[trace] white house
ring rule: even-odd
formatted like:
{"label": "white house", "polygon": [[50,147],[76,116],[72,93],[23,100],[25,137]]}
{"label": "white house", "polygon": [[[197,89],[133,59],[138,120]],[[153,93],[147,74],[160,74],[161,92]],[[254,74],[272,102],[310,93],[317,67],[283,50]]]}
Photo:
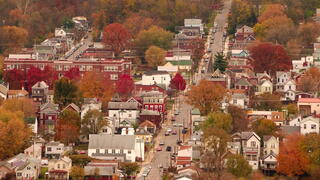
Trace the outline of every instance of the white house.
{"label": "white house", "polygon": [[272,95],[273,89],[273,85],[271,81],[269,80],[266,80],[262,81],[262,82],[258,84],[258,87],[257,92],[254,93],[257,95],[258,95],[266,93],[271,93]]}
{"label": "white house", "polygon": [[39,173],[40,175],[41,160],[38,159],[28,155],[21,153],[13,157],[7,161],[12,167],[14,167],[16,175],[16,179],[18,180],[33,179],[38,179]]}
{"label": "white house", "polygon": [[299,60],[292,60],[292,62],[293,70],[291,71],[298,73],[304,70],[310,69],[309,68],[314,64],[314,60],[313,56],[305,56],[307,57],[303,57]]}
{"label": "white house", "polygon": [[124,162],[135,162],[137,158],[140,158],[143,162],[144,158],[144,144],[143,140],[139,139],[134,135],[119,135],[111,134],[113,135],[105,134],[90,134],[89,137],[88,156],[89,156],[96,159],[108,160],[112,160],[116,159],[121,161]]}
{"label": "white house", "polygon": [[254,170],[258,169],[259,165],[260,155],[260,149],[261,139],[256,133],[252,132],[242,132],[240,133],[236,133],[232,135],[232,141],[229,145],[230,151],[233,152],[242,154],[249,163]]}
{"label": "white house", "polygon": [[112,120],[115,127],[121,127],[125,124],[124,123],[128,125],[124,127],[130,127],[138,121],[140,111],[139,108],[139,103],[137,102],[109,102],[108,105],[108,116],[109,120]]}
{"label": "white house", "polygon": [[150,85],[157,84],[165,87],[167,89],[170,84],[171,78],[169,73],[165,71],[147,71],[149,72],[145,72],[142,76],[142,80],[136,83],[139,84],[146,85]]}
{"label": "white house", "polygon": [[187,27],[199,27],[201,33],[205,32],[204,31],[204,26],[201,19],[184,19],[184,26]]}
{"label": "white house", "polygon": [[60,28],[55,28],[55,37],[66,37],[67,33],[64,29]]}
{"label": "white house", "polygon": [[52,142],[54,141],[47,143],[45,146],[45,156],[50,159],[59,159],[64,152],[65,150],[64,144],[59,142]]}
{"label": "white house", "polygon": [[48,164],[49,178],[50,179],[62,179],[66,180],[69,179],[69,174],[71,170],[72,164],[72,160],[68,157],[63,157],[59,159],[53,159],[49,160]]}
{"label": "white house", "polygon": [[42,154],[42,144],[37,144],[39,143],[35,144],[34,144],[24,150],[24,154],[28,155],[30,156],[41,160]]}
{"label": "white house", "polygon": [[101,111],[102,104],[98,99],[94,98],[86,98],[85,97],[84,102],[81,108],[81,119],[83,119],[83,118],[88,111],[91,110],[96,110]]}
{"label": "white house", "polygon": [[319,133],[319,129],[320,119],[312,116],[308,116],[310,117],[303,118],[300,123],[300,131],[301,131],[300,133],[304,135],[310,133]]}
{"label": "white house", "polygon": [[284,84],[291,79],[291,72],[289,71],[290,72],[282,71],[277,71],[276,74],[276,91],[283,92],[284,88]]}
{"label": "white house", "polygon": [[283,92],[285,93],[284,96],[285,100],[289,100],[294,101],[296,97],[296,83],[295,81],[291,79],[292,80],[287,80],[289,81],[285,82]]}
{"label": "white house", "polygon": [[300,114],[299,116],[292,118],[289,122],[289,126],[300,126],[300,123],[302,119],[302,117]]}
{"label": "white house", "polygon": [[264,136],[263,139],[264,142],[263,153],[265,155],[273,153],[273,154],[278,155],[279,153],[279,139],[278,137],[270,136]]}

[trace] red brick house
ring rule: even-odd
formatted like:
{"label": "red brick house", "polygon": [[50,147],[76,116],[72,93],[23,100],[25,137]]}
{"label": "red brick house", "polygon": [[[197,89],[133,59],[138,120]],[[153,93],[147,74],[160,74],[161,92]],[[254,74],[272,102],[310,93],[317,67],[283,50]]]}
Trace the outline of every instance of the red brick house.
{"label": "red brick house", "polygon": [[59,115],[59,105],[48,102],[40,106],[40,109],[38,115],[40,130],[40,131],[44,131],[48,133],[52,133],[56,132],[54,131],[57,124],[57,120]]}

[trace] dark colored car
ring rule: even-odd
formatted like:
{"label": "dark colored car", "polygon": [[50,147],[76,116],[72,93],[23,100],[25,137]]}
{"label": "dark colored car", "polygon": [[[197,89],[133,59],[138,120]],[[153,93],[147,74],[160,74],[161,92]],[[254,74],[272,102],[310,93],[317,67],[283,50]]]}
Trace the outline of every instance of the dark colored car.
{"label": "dark colored car", "polygon": [[172,147],[171,146],[167,146],[166,149],[166,151],[171,151],[172,149]]}

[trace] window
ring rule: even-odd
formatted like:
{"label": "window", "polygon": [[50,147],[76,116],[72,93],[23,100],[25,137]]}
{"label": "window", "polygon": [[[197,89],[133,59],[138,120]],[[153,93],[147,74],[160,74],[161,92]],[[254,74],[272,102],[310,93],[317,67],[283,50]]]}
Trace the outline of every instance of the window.
{"label": "window", "polygon": [[273,144],[272,143],[271,148],[275,148],[275,144]]}
{"label": "window", "polygon": [[22,173],[17,173],[17,176],[22,176]]}
{"label": "window", "polygon": [[31,168],[29,167],[27,167],[27,170],[31,170]]}
{"label": "window", "polygon": [[251,147],[256,147],[256,142],[254,141],[251,142]]}
{"label": "window", "polygon": [[51,147],[47,147],[47,151],[50,152],[52,151],[52,148]]}
{"label": "window", "polygon": [[63,165],[63,169],[65,169],[66,168],[64,163]]}
{"label": "window", "polygon": [[311,127],[311,129],[316,129],[316,124],[312,124]]}
{"label": "window", "polygon": [[60,164],[57,164],[57,168],[60,169]]}
{"label": "window", "polygon": [[96,149],[96,153],[99,153],[99,149]]}
{"label": "window", "polygon": [[57,148],[57,150],[61,150],[61,148]]}
{"label": "window", "polygon": [[112,149],[112,153],[115,154],[115,149]]}
{"label": "window", "polygon": [[128,154],[131,154],[131,150],[128,150]]}
{"label": "window", "polygon": [[111,74],[110,77],[111,80],[118,80],[118,74]]}
{"label": "window", "polygon": [[128,114],[128,117],[132,117],[132,114]]}
{"label": "window", "polygon": [[121,149],[120,152],[120,154],[123,154],[123,149]]}
{"label": "window", "polygon": [[306,124],[304,124],[304,129],[306,129]]}

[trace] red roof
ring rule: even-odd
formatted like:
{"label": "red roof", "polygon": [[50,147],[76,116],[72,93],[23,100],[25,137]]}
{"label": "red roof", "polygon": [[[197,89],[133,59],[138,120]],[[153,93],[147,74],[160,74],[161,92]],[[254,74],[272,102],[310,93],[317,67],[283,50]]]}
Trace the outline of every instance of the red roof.
{"label": "red roof", "polygon": [[187,156],[179,157],[178,155],[177,160],[178,162],[178,160],[187,161],[191,161],[191,157],[185,157]]}
{"label": "red roof", "polygon": [[191,164],[191,161],[179,161],[175,164],[178,165],[182,165]]}
{"label": "red roof", "polygon": [[190,146],[181,146],[180,145],[179,150],[183,150],[188,149],[193,147]]}
{"label": "red roof", "polygon": [[320,103],[320,98],[299,98],[298,103]]}
{"label": "red roof", "polygon": [[53,170],[49,171],[49,173],[67,173],[67,171],[63,170]]}

